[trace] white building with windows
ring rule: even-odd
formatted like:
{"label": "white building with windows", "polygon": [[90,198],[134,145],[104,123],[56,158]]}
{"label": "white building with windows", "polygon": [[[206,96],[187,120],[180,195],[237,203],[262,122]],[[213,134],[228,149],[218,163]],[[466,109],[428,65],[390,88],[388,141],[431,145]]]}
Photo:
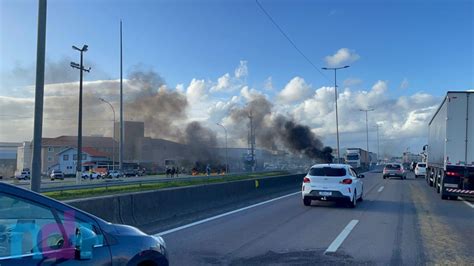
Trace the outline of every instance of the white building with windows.
{"label": "white building with windows", "polygon": [[[52,166],[53,169],[57,169],[62,171],[66,175],[74,175],[76,171],[77,161],[77,148],[67,148],[57,154],[58,162],[56,165]],[[88,171],[95,168],[98,162],[101,162],[109,160],[107,153],[102,152],[90,147],[82,147],[82,171]]]}

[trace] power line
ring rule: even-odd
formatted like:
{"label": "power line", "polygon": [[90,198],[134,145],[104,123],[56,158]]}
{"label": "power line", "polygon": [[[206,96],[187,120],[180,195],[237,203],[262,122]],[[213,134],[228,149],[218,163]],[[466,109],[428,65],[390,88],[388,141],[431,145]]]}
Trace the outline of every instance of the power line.
{"label": "power line", "polygon": [[272,23],[288,41],[303,58],[320,74],[327,80],[329,81],[328,77],[325,75],[323,73],[297,46],[285,32],[278,24],[273,18],[258,1],[259,0],[255,0],[256,3],[263,12]]}

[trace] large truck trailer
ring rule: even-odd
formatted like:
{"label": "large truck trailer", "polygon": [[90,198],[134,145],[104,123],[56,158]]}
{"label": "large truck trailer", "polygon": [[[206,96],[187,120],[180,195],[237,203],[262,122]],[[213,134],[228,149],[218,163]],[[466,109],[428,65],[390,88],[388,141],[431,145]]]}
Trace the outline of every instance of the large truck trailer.
{"label": "large truck trailer", "polygon": [[426,180],[430,186],[433,186],[443,199],[457,198],[459,196],[474,196],[474,91],[449,91],[429,123],[429,127],[428,144],[425,149],[427,156],[427,163]]}
{"label": "large truck trailer", "polygon": [[360,169],[368,169],[370,162],[369,154],[366,150],[359,148],[347,148],[346,151],[345,159],[346,163],[355,168]]}

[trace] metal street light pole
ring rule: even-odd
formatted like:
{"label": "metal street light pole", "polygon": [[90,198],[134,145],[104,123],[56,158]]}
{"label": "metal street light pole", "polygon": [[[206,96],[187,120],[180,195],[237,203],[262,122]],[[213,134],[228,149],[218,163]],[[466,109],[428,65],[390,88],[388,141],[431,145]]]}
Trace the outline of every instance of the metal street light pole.
{"label": "metal street light pole", "polygon": [[324,67],[321,69],[326,70],[334,70],[334,79],[335,97],[335,101],[336,121],[336,127],[337,147],[337,162],[340,163],[340,151],[339,138],[338,119],[338,107],[337,102],[338,98],[337,85],[337,70],[347,68],[351,66],[345,65],[347,66],[332,68]]}
{"label": "metal street light pole", "polygon": [[32,191],[40,192],[41,182],[41,164],[42,160],[41,158],[42,138],[43,116],[44,88],[44,75],[45,61],[46,29],[47,0],[40,0],[38,8],[38,27],[37,44],[36,77],[34,120],[33,150],[32,158],[31,181],[30,187]]}
{"label": "metal street light pole", "polygon": [[112,155],[112,162],[113,160],[112,167],[114,171],[115,169],[115,120],[116,122],[115,110],[112,104],[104,99],[103,98],[99,98],[100,100],[101,101],[109,105],[111,108],[113,112],[113,135],[112,140],[113,138],[112,145],[113,150]]}
{"label": "metal street light pole", "polygon": [[124,149],[124,131],[123,110],[123,67],[122,46],[122,21],[120,21],[120,132],[119,139],[120,137],[119,148],[119,165],[120,171],[123,171]]}
{"label": "metal street light pole", "polygon": [[366,138],[367,150],[368,155],[369,153],[369,146],[368,129],[368,112],[370,111],[374,111],[374,109],[372,108],[370,109],[361,109],[359,110],[365,112],[366,118]]}
{"label": "metal street light pole", "polygon": [[220,126],[224,129],[225,133],[225,140],[226,156],[226,174],[230,173],[229,172],[229,168],[228,165],[229,167],[228,158],[228,153],[227,136],[227,131],[225,127],[221,124],[219,123],[215,123],[219,126]]}
{"label": "metal street light pole", "polygon": [[380,125],[378,124],[375,125],[375,126],[377,129],[377,164],[379,161],[380,156],[379,141],[379,129]]}
{"label": "metal street light pole", "polygon": [[72,48],[80,52],[80,64],[72,62],[69,64],[74,68],[79,69],[80,73],[79,92],[79,104],[78,127],[78,133],[77,156],[76,179],[76,183],[80,183],[80,181],[82,174],[82,161],[81,163],[82,157],[82,106],[83,76],[83,72],[90,72],[91,68],[85,69],[83,66],[83,53],[88,50],[88,46],[84,45],[81,50],[77,46],[72,46]]}

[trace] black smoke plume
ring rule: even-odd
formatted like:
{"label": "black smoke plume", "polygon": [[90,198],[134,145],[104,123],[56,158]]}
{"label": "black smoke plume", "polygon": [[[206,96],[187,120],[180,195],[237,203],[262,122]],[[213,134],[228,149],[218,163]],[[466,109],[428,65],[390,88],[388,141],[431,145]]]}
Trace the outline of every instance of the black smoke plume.
{"label": "black smoke plume", "polygon": [[293,152],[301,153],[312,159],[320,159],[324,162],[332,162],[333,158],[332,153],[332,148],[328,147],[323,147],[322,143],[311,130],[308,126],[298,124],[294,121],[290,120],[282,115],[280,115],[275,119],[274,124],[276,128],[276,132],[279,136],[279,138],[288,149]]}
{"label": "black smoke plume", "polygon": [[200,160],[209,160],[215,158],[215,154],[214,150],[217,145],[217,138],[215,132],[203,126],[197,121],[188,123],[184,132],[184,139],[183,141],[188,147],[192,156]]}
{"label": "black smoke plume", "polygon": [[145,123],[145,134],[155,138],[162,138],[170,140],[177,141],[182,134],[181,130],[183,123],[187,118],[186,111],[188,104],[186,97],[178,92],[166,89],[163,78],[159,76],[156,72],[149,70],[145,71],[141,70],[135,70],[129,74],[129,82],[131,87],[136,88],[135,94],[131,101],[126,104],[125,109],[127,120],[142,121]]}
{"label": "black smoke plume", "polygon": [[[332,155],[332,149],[329,147],[324,147],[322,143],[309,127],[304,125],[299,124],[294,120],[282,115],[275,115],[272,111],[273,106],[264,96],[257,96],[244,107],[231,109],[230,117],[235,124],[242,128],[242,124],[248,125],[250,115],[252,115],[257,145],[266,149],[275,150],[277,147],[282,146],[294,153],[302,154],[312,159],[317,159],[326,162],[331,162],[333,158]],[[247,136],[240,133],[238,133],[242,136]]]}

